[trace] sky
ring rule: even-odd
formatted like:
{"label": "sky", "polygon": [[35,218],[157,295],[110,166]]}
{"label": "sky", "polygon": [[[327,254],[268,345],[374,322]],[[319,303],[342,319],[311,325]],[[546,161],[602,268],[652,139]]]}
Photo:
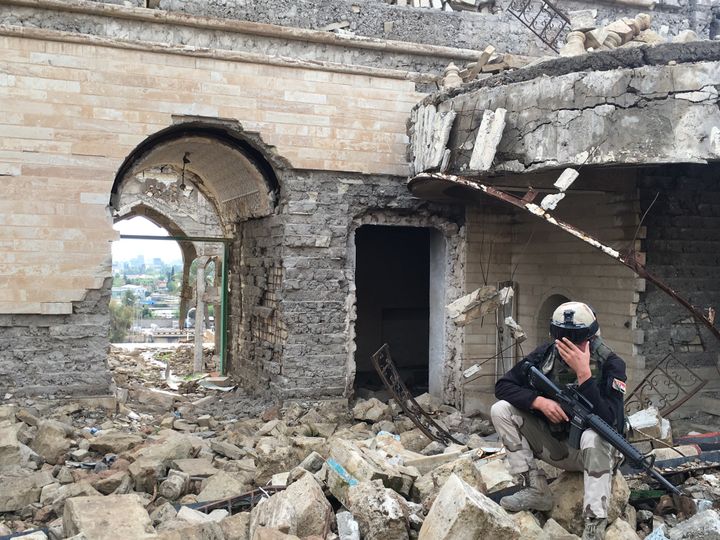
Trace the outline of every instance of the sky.
{"label": "sky", "polygon": [[[113,261],[123,261],[133,259],[139,254],[143,254],[147,263],[158,257],[167,263],[183,259],[177,242],[168,240],[139,240],[124,239],[113,242],[112,249]],[[135,217],[130,219],[121,221],[114,225],[114,229],[123,234],[162,236],[168,236],[168,232],[162,228],[158,227],[143,217]]]}

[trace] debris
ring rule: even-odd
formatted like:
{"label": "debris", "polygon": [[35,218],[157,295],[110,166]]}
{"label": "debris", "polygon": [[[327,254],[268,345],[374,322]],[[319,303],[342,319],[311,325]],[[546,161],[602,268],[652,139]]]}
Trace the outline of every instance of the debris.
{"label": "debris", "polygon": [[661,417],[656,407],[651,406],[646,409],[636,412],[628,417],[628,421],[632,430],[637,433],[630,433],[628,440],[633,441],[645,439],[649,437],[662,440],[672,445],[672,435],[669,421]]}
{"label": "debris", "polygon": [[108,540],[120,538],[131,538],[136,539],[151,538],[154,534],[152,523],[141,498],[136,495],[112,495],[104,497],[77,497],[66,500],[63,516],[63,525],[66,538],[83,533],[88,538],[100,540]]}
{"label": "debris", "polygon": [[[550,488],[553,494],[554,504],[550,516],[569,532],[581,536],[584,528],[583,513],[583,496],[584,490],[582,473],[563,471],[555,481],[550,484]],[[629,499],[630,491],[622,474],[615,474],[613,478],[611,499],[608,510],[608,522],[611,523],[620,516]]]}
{"label": "debris", "polygon": [[368,400],[359,400],[353,409],[353,418],[357,420],[373,422],[378,422],[382,420],[388,420],[392,419],[392,413],[389,406],[375,398],[371,398]]}
{"label": "debris", "polygon": [[486,285],[454,301],[447,306],[448,316],[459,326],[464,326],[470,322],[498,309],[499,306],[506,304],[511,300],[514,294],[512,287],[505,287],[498,291],[496,287],[492,286]]}
{"label": "debris", "polygon": [[720,539],[720,516],[715,510],[709,509],[699,513],[671,528],[667,535],[670,540],[695,540],[704,539],[708,540],[715,539]]}
{"label": "debris", "polygon": [[550,194],[545,196],[541,202],[541,208],[544,210],[554,210],[559,202],[565,197],[565,193],[559,193],[555,194]]}
{"label": "debris", "polygon": [[369,482],[362,482],[351,487],[348,491],[348,507],[357,521],[362,537],[367,540],[379,540],[388,539],[401,540],[409,538],[407,509],[405,507],[405,501],[394,491],[383,486],[381,481],[373,481]]}
{"label": "debris", "polygon": [[71,427],[54,420],[43,420],[38,427],[38,431],[33,440],[30,446],[33,450],[43,457],[48,463],[55,464],[64,461],[65,456],[71,445],[71,441],[66,437],[73,432]]}
{"label": "debris", "polygon": [[336,519],[337,523],[339,540],[360,540],[360,534],[359,525],[350,512],[346,511],[339,511],[336,515]]}
{"label": "debris", "polygon": [[505,125],[506,109],[499,108],[494,111],[488,110],[484,111],[480,127],[479,127],[469,165],[470,170],[475,171],[480,173],[487,172],[491,169],[497,147],[502,137]]}
{"label": "debris", "polygon": [[527,337],[523,329],[513,318],[509,316],[504,319],[504,323],[510,330],[512,339],[519,344],[525,341]]}
{"label": "debris", "polygon": [[473,66],[469,70],[465,80],[467,82],[471,81],[476,78],[483,68],[494,54],[496,49],[490,45],[485,48]]}
{"label": "debris", "polygon": [[223,471],[219,472],[205,480],[202,485],[202,489],[197,496],[198,502],[203,502],[224,499],[243,492],[247,490],[248,486],[238,477],[230,473]]}
{"label": "debris", "polygon": [[425,519],[419,534],[419,540],[447,540],[463,538],[476,538],[489,537],[515,539],[521,537],[518,527],[502,508],[453,474],[448,479],[438,494],[433,505]]}

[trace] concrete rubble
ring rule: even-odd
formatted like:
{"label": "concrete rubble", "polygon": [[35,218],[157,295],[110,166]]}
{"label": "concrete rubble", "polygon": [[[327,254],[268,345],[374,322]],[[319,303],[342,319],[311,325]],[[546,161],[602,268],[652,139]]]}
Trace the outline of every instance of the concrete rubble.
{"label": "concrete rubble", "polygon": [[[0,408],[0,535],[27,532],[22,538],[48,538],[267,539],[456,539],[492,536],[499,539],[575,538],[582,534],[582,474],[561,472],[547,466],[555,503],[552,512],[508,514],[495,502],[502,490],[514,486],[514,477],[508,473],[502,449],[486,420],[468,417],[427,393],[415,400],[462,444],[446,446],[427,438],[391,399],[388,403],[376,398],[317,402],[297,401],[278,404],[231,393],[209,391],[191,384],[178,389],[170,411],[163,404],[131,398],[110,408],[106,401],[45,403],[22,399]],[[712,535],[720,528],[720,519],[711,506],[720,500],[720,477],[710,471],[687,480],[684,490],[698,501],[698,515],[680,516],[666,510],[656,512],[629,504],[630,489],[644,489],[646,478],[615,476],[607,539],[658,537],[676,539],[697,538],[700,530]],[[167,391],[157,375],[167,367],[116,352],[111,362],[138,389]],[[662,436],[663,419],[652,408],[634,416],[635,424]],[[254,507],[212,503],[235,500],[251,492],[257,493]],[[685,445],[671,450],[677,455],[693,456],[700,452],[698,446]],[[669,456],[659,448],[656,453],[663,459]]]}

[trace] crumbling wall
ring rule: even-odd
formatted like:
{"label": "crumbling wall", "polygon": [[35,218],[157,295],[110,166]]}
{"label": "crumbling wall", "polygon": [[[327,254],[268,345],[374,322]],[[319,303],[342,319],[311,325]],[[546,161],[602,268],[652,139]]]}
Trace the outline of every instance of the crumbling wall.
{"label": "crumbling wall", "polygon": [[287,335],[281,310],[279,305],[280,283],[282,279],[281,250],[283,225],[280,216],[274,215],[240,223],[236,225],[235,241],[232,245],[229,264],[230,288],[228,311],[229,315],[228,329],[231,339],[228,345],[229,357],[228,370],[247,390],[261,392],[268,389],[270,380],[281,373],[281,360]]}
{"label": "crumbling wall", "polygon": [[[346,22],[344,29],[361,36],[482,50],[490,43],[500,51],[537,56],[554,54],[514,17],[506,11],[507,2],[497,2],[492,13],[479,13],[467,11],[450,12],[393,5],[380,1],[356,0],[286,0],[275,2],[256,0],[229,2],[222,0],[160,0],[159,7],[167,10],[311,29],[321,29],[332,24]],[[659,4],[653,9],[654,27],[666,25],[671,36],[686,28],[692,28],[703,37],[709,38],[710,6],[687,5],[683,7]],[[565,11],[590,8],[598,10],[598,23],[612,22],[620,17],[632,17],[649,8],[596,2],[560,1],[558,6]]]}
{"label": "crumbling wall", "polygon": [[491,77],[448,92],[440,92],[426,98],[424,106],[437,106],[438,113],[452,110],[457,113],[448,144],[451,153],[449,171],[462,174],[473,174],[470,163],[482,117],[486,110],[506,109],[505,123],[491,168],[493,172],[524,172],[553,169],[564,166],[693,162],[720,157],[718,95],[715,87],[720,81],[720,44],[712,41],[623,49],[549,61],[502,76]]}
{"label": "crumbling wall", "polygon": [[41,393],[50,396],[79,395],[103,395],[110,392],[110,374],[107,367],[108,335],[110,320],[108,306],[110,298],[112,279],[108,278],[101,289],[88,291],[82,301],[73,303],[73,313],[68,315],[0,314],[0,394],[29,395]]}
{"label": "crumbling wall", "polygon": [[[449,49],[437,50],[420,49],[401,44],[394,48],[380,41],[373,44],[361,39],[340,38],[329,32],[320,34],[320,40],[306,32],[284,32],[269,28],[259,29],[229,21],[191,17],[170,13],[171,17],[159,19],[156,11],[121,9],[114,7],[103,10],[98,6],[68,2],[67,9],[42,9],[42,3],[33,6],[12,5],[13,0],[6,4],[0,4],[0,24],[4,25],[92,35],[110,39],[120,39],[129,43],[140,43],[166,50],[173,47],[194,47],[201,49],[232,51],[237,54],[263,55],[295,62],[327,62],[349,69],[364,67],[385,68],[440,74],[450,61],[473,60],[472,52]],[[185,12],[200,16],[223,15],[200,6]],[[274,9],[273,4],[267,3],[266,9]],[[255,17],[249,16],[242,20],[253,21]]]}
{"label": "crumbling wall", "polygon": [[[449,240],[447,258],[447,295],[457,295],[462,285],[460,278],[462,268],[455,264],[460,256],[462,240],[460,229],[463,214],[457,208],[429,205],[410,196],[403,178],[303,171],[295,171],[285,176],[285,191],[282,204],[283,237],[282,261],[284,274],[281,296],[281,316],[288,331],[280,371],[272,376],[272,385],[284,396],[342,395],[351,391],[355,371],[354,350],[355,293],[353,231],[362,224],[402,225],[429,227],[440,230]],[[456,335],[447,335],[445,356],[450,367],[459,358]]]}
{"label": "crumbling wall", "polygon": [[[720,189],[717,182],[718,165],[681,165],[647,170],[639,179],[640,200],[643,212],[649,209],[644,224],[648,230],[644,248],[647,253],[647,268],[692,304],[706,313],[708,308],[718,309],[720,305],[720,284],[716,275],[720,259],[717,244],[720,239]],[[652,367],[669,353],[693,368],[713,367],[706,373],[713,379],[717,377],[714,366],[718,360],[720,342],[692,318],[686,310],[649,282],[646,291],[641,294],[638,309],[638,326],[644,333],[644,342],[639,348],[646,359],[647,366]]]}

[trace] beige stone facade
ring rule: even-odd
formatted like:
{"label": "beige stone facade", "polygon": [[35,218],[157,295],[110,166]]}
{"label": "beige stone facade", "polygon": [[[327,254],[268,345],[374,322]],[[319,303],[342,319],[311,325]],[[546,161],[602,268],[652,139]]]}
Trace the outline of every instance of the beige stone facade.
{"label": "beige stone facade", "polygon": [[0,291],[0,313],[64,314],[91,289],[98,289],[109,274],[110,241],[116,239],[107,207],[115,174],[126,156],[148,136],[167,127],[181,117],[211,117],[237,120],[246,131],[256,132],[294,167],[302,169],[405,175],[405,123],[410,109],[420,98],[412,81],[334,72],[156,52],[143,52],[106,44],[70,42],[51,32],[45,40],[13,35],[0,36],[4,67],[0,76],[0,156],[3,178],[0,188],[2,264],[3,287]]}

